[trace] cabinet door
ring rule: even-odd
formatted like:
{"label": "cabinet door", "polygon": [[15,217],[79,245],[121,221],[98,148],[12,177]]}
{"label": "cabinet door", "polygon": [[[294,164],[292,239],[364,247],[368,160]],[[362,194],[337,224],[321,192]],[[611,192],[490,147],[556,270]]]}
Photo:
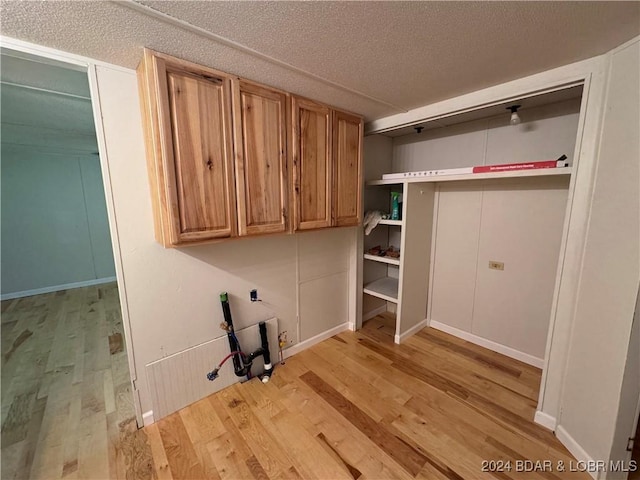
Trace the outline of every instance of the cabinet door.
{"label": "cabinet door", "polygon": [[295,222],[297,230],[313,229],[331,226],[331,191],[332,181],[331,142],[332,138],[331,133],[332,122],[330,109],[323,105],[304,99],[294,98],[292,102],[293,118],[293,151],[295,179]]}
{"label": "cabinet door", "polygon": [[153,127],[148,133],[148,139],[154,146],[153,166],[150,164],[156,221],[162,224],[156,230],[165,246],[174,246],[236,235],[236,213],[231,130],[231,78],[180,60],[146,51],[143,75],[146,79],[147,113]]}
{"label": "cabinet door", "polygon": [[290,182],[288,176],[286,132],[287,102],[286,94],[240,80],[234,84],[235,143],[236,155],[236,188],[237,192],[239,235],[245,235],[282,232],[288,230],[287,213]]}
{"label": "cabinet door", "polygon": [[333,122],[333,225],[340,226],[358,225],[361,221],[362,215],[362,149],[363,123],[361,118],[344,112],[334,111]]}

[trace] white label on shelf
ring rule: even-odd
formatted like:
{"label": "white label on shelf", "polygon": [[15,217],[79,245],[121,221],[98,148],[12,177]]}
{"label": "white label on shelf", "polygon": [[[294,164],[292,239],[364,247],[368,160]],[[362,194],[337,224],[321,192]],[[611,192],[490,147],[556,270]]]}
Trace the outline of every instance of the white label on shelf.
{"label": "white label on shelf", "polygon": [[473,173],[473,167],[465,167],[463,168],[443,169],[437,170],[433,170],[409,172],[395,173],[387,174],[383,174],[382,178],[383,180],[396,179],[400,179],[422,177],[427,177],[449,175],[456,175],[469,174]]}

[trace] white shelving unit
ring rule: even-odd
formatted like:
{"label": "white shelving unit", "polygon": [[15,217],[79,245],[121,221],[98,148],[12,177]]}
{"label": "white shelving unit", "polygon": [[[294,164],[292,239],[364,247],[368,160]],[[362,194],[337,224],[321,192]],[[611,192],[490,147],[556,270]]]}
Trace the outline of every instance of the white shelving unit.
{"label": "white shelving unit", "polygon": [[[395,304],[386,306],[388,311],[396,312],[396,329],[394,341],[399,343],[427,325],[431,312],[432,264],[436,258],[431,244],[437,240],[435,229],[441,191],[465,191],[473,192],[479,190],[510,192],[524,184],[557,186],[569,180],[574,172],[574,167],[545,168],[479,173],[418,175],[389,179],[380,179],[383,173],[424,169],[434,171],[450,168],[467,168],[483,164],[523,163],[550,157],[562,152],[571,157],[572,147],[565,142],[566,138],[561,135],[550,134],[550,146],[538,139],[534,143],[520,141],[530,131],[500,124],[502,112],[479,107],[471,120],[464,115],[451,115],[445,127],[451,135],[464,135],[464,142],[458,147],[455,142],[445,143],[437,133],[423,140],[403,139],[407,135],[413,135],[412,128],[396,133],[387,129],[381,134],[394,140],[373,141],[370,156],[372,174],[365,183],[365,208],[384,211],[389,208],[389,192],[402,192],[402,220],[382,220],[376,234],[364,239],[364,251],[378,244],[399,246],[400,258],[396,260],[364,254],[363,279],[363,309],[365,320],[384,308],[379,298]],[[524,121],[548,122],[540,132],[549,130],[557,117],[574,115],[579,104],[575,100],[582,96],[582,86],[573,86],[563,93],[536,100],[536,108],[543,109]],[[442,142],[430,150],[417,150],[413,145],[423,141]],[[485,129],[490,133],[490,125],[498,125],[491,139],[493,143],[488,143],[489,133],[477,134]],[[570,122],[563,122],[560,132],[564,135]],[[557,108],[547,108],[555,102],[565,102]],[[467,130],[456,126],[469,121]],[[565,206],[559,203],[559,209],[563,210]]]}
{"label": "white shelving unit", "polygon": [[[365,236],[364,255],[364,279],[363,292],[366,296],[370,296],[366,301],[370,308],[377,309],[383,308],[394,309],[387,302],[397,305],[399,301],[400,284],[399,279],[401,271],[402,255],[401,243],[404,226],[404,220],[382,219],[369,235]],[[365,207],[371,210],[390,211],[391,207],[391,200],[390,191],[404,193],[404,182],[397,181],[369,189],[369,204]],[[392,246],[400,250],[400,257],[396,258],[367,254],[368,249],[380,244],[383,248]]]}
{"label": "white shelving unit", "polygon": [[402,230],[400,246],[401,256],[398,260],[365,254],[364,259],[393,265],[399,268],[399,278],[388,276],[378,279],[363,286],[364,293],[395,303],[397,316],[395,342],[399,343],[405,338],[424,326],[424,308],[427,303],[427,293],[429,289],[430,263],[404,262],[408,255],[411,259],[430,258],[433,223],[433,210],[436,186],[440,182],[487,180],[502,181],[512,179],[538,177],[570,176],[574,170],[570,167],[505,172],[408,178],[406,179],[374,180],[366,182],[366,186],[392,187],[403,192],[403,220],[383,220],[379,224],[399,226]]}
{"label": "white shelving unit", "polygon": [[[379,222],[379,225],[398,226],[402,226],[404,221],[400,220],[396,220],[384,219]],[[370,184],[374,185],[378,185],[376,184],[370,183]],[[398,182],[394,183],[397,184],[397,183]]]}
{"label": "white shelving unit", "polygon": [[398,303],[398,293],[399,283],[398,279],[391,277],[384,277],[364,285],[363,289],[364,293],[374,296],[393,303]]}
{"label": "white shelving unit", "polygon": [[364,254],[364,259],[368,260],[399,266],[400,264],[400,259],[398,258],[394,258],[390,257],[373,255],[369,254]]}
{"label": "white shelving unit", "polygon": [[546,168],[505,172],[487,173],[482,173],[455,175],[445,175],[423,176],[410,177],[402,180],[395,179],[383,180],[385,179],[369,181],[365,184],[369,186],[392,185],[396,185],[404,183],[427,183],[474,180],[502,179],[513,178],[534,177],[564,175],[571,175],[574,170],[570,167],[565,167],[561,168]]}

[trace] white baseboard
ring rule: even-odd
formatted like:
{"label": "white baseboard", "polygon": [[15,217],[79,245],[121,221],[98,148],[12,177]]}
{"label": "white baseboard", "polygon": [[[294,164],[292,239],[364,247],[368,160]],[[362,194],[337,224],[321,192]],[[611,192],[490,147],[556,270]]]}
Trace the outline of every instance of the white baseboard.
{"label": "white baseboard", "polygon": [[552,416],[541,411],[536,411],[534,418],[534,422],[554,432],[556,428],[556,418]]}
{"label": "white baseboard", "polygon": [[367,321],[375,317],[376,316],[387,312],[387,308],[386,304],[382,306],[363,314],[363,322]]}
{"label": "white baseboard", "polygon": [[[593,464],[594,460],[581,446],[562,426],[558,426],[555,432],[556,436],[560,441],[576,459],[579,462],[583,462],[586,464]],[[603,476],[602,472],[596,471],[587,471],[595,480],[600,480]]]}
{"label": "white baseboard", "polygon": [[350,324],[346,322],[304,341],[303,341],[284,350],[283,353],[284,358],[288,358],[300,352],[337,334],[349,329]]}
{"label": "white baseboard", "polygon": [[394,341],[397,345],[401,343],[406,339],[413,335],[429,325],[428,319],[424,319],[416,325],[405,332],[399,335],[396,334],[394,337]]}
{"label": "white baseboard", "polygon": [[523,362],[536,367],[542,369],[544,365],[544,359],[538,358],[531,355],[481,337],[473,334],[439,322],[431,320],[429,325],[434,328],[462,339]]}
{"label": "white baseboard", "polygon": [[114,282],[116,281],[116,276],[113,277],[109,277],[65,284],[29,290],[4,294],[0,295],[0,301],[31,296],[65,290]]}
{"label": "white baseboard", "polygon": [[146,426],[153,424],[155,422],[152,409],[148,411],[143,413],[142,417],[143,419],[143,425]]}

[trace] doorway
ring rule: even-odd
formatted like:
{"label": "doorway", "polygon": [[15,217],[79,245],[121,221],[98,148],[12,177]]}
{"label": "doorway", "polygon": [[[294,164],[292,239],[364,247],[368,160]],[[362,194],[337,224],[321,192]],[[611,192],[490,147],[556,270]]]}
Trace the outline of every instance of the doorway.
{"label": "doorway", "polygon": [[118,287],[87,73],[85,68],[2,48],[1,98],[2,268],[2,358],[2,478],[62,477],[67,475],[109,477],[109,446],[125,432],[136,428],[136,417]]}

